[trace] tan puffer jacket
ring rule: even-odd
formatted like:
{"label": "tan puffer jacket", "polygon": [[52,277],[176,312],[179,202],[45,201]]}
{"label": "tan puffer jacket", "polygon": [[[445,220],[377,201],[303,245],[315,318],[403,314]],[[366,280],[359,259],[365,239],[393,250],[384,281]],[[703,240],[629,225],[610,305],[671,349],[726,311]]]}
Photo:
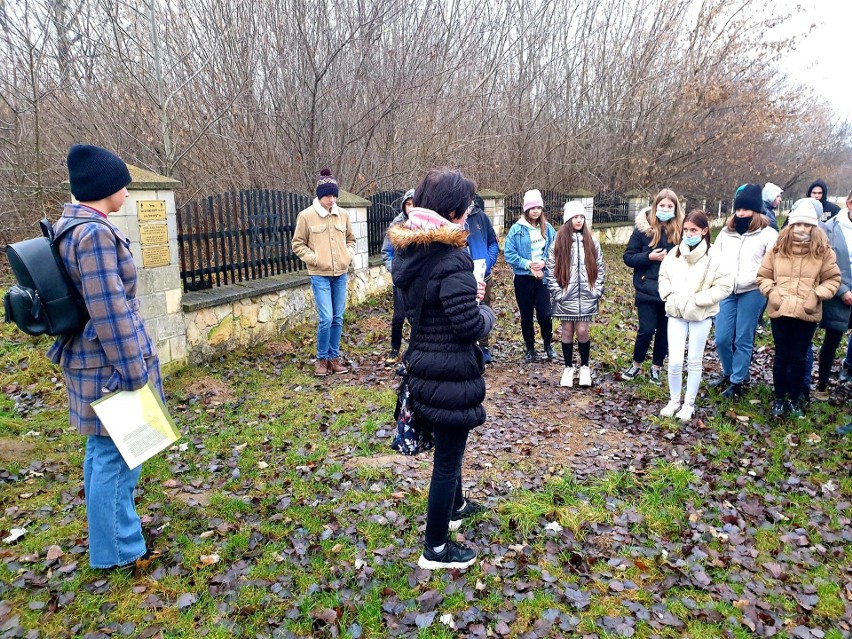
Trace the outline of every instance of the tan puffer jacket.
{"label": "tan puffer jacket", "polygon": [[841,277],[834,253],[831,249],[827,250],[821,260],[810,257],[808,243],[795,243],[793,257],[785,257],[770,249],[766,254],[757,275],[757,282],[762,294],[768,298],[767,312],[771,318],[790,317],[809,322],[820,322],[822,315],[822,302],[833,297],[841,282]]}

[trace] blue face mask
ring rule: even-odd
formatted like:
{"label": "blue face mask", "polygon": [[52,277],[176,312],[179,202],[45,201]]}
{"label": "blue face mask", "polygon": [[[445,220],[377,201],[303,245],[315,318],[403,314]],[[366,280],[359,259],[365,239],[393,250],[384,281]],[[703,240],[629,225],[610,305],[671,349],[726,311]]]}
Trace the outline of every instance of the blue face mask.
{"label": "blue face mask", "polygon": [[655,213],[657,219],[662,222],[667,222],[673,219],[675,215],[674,211],[665,211],[657,210]]}
{"label": "blue face mask", "polygon": [[690,247],[695,247],[703,240],[703,236],[699,235],[694,236],[684,236],[684,242]]}

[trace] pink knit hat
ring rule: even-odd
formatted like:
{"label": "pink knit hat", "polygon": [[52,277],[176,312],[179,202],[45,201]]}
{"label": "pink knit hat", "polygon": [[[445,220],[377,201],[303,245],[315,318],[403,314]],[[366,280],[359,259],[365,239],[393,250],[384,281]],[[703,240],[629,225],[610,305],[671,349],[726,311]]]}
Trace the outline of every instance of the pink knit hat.
{"label": "pink knit hat", "polygon": [[523,197],[523,211],[525,212],[532,208],[537,207],[544,208],[543,198],[541,192],[537,189],[533,189],[526,192]]}

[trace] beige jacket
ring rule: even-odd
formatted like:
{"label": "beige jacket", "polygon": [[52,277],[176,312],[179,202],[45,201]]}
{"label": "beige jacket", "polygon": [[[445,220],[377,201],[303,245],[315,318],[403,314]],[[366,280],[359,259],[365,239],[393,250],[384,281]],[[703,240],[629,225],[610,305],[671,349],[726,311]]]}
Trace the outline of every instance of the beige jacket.
{"label": "beige jacket", "polygon": [[834,253],[830,248],[820,259],[810,258],[807,244],[794,244],[797,254],[790,258],[782,256],[771,249],[766,254],[757,275],[757,280],[760,290],[768,299],[767,311],[771,318],[790,317],[809,322],[820,322],[822,315],[822,302],[833,297],[841,282],[841,277]]}
{"label": "beige jacket", "polygon": [[698,322],[717,315],[719,311],[719,303],[731,293],[734,283],[734,275],[722,259],[721,252],[715,248],[708,251],[707,243],[703,241],[690,251],[685,242],[681,242],[679,248],[681,255],[677,256],[678,249],[669,251],[661,265],[658,282],[660,298],[664,299],[666,314],[671,317]]}
{"label": "beige jacket", "polygon": [[293,252],[308,265],[309,275],[328,276],[338,276],[347,272],[355,251],[356,242],[348,212],[335,204],[330,212],[324,209],[315,198],[312,206],[299,212],[291,245]]}

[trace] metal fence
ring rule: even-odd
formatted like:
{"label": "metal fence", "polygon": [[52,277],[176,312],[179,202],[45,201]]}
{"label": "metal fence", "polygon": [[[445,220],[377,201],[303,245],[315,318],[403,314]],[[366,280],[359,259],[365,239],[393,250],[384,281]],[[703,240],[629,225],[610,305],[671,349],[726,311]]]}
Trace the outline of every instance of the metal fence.
{"label": "metal fence", "polygon": [[306,266],[290,249],[298,212],[311,204],[312,199],[306,195],[270,190],[244,190],[211,196],[181,206],[177,212],[177,223],[181,276],[185,292],[263,278],[282,273],[301,270]]}
{"label": "metal fence", "polygon": [[596,194],[593,201],[593,223],[597,224],[601,223],[628,222],[629,203],[622,193],[615,191],[603,191]]}
{"label": "metal fence", "polygon": [[379,255],[387,229],[391,222],[401,210],[403,198],[405,191],[399,190],[379,192],[367,198],[371,203],[368,215],[367,227],[368,235],[368,252],[369,256]]}
{"label": "metal fence", "polygon": [[[544,211],[548,221],[556,227],[562,224],[562,209],[564,204],[569,198],[565,193],[549,190],[541,190],[544,206]],[[519,192],[505,198],[504,232],[508,230],[522,215],[523,211],[523,192]]]}

